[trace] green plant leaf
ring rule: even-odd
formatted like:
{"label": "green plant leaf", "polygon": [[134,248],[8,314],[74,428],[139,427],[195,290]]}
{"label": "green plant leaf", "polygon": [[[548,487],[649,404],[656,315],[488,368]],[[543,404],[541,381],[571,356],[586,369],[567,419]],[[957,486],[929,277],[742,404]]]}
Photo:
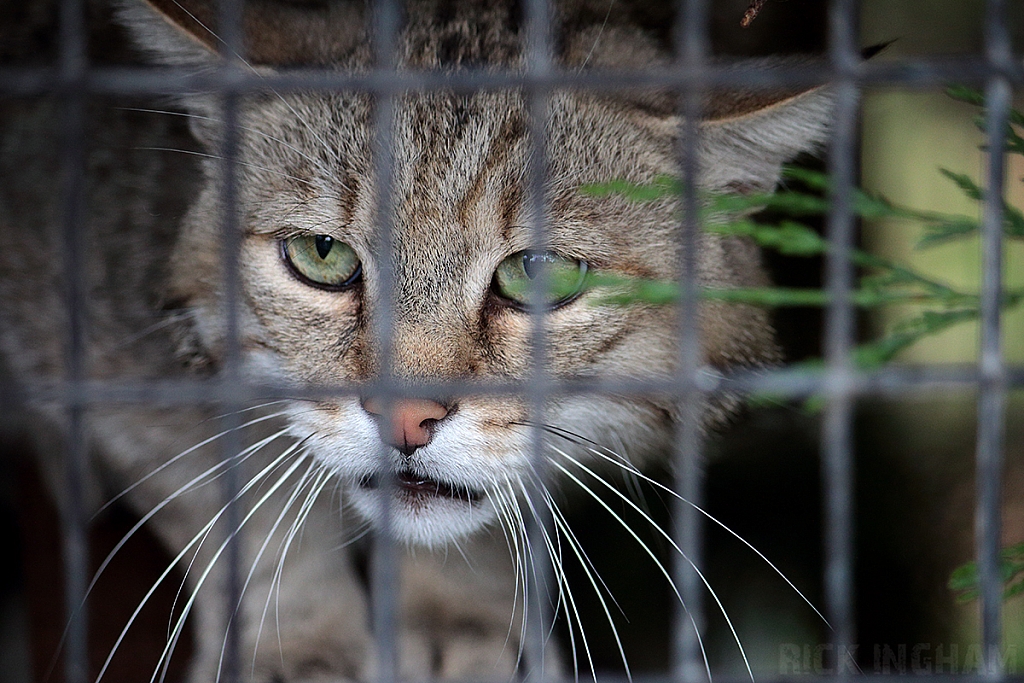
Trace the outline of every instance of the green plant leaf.
{"label": "green plant leaf", "polygon": [[977,201],[983,200],[983,191],[968,175],[954,172],[941,167],[937,170],[943,175],[953,181],[963,192],[966,196]]}
{"label": "green plant leaf", "polygon": [[[999,572],[1004,585],[1003,596],[1004,600],[1024,592],[1024,542],[1001,549],[1000,555]],[[952,573],[948,582],[948,586],[951,590],[961,593],[957,596],[958,602],[969,602],[978,598],[979,592],[978,570],[976,562],[970,562],[956,568]]]}
{"label": "green plant leaf", "polygon": [[764,225],[748,219],[735,221],[720,225],[710,225],[705,228],[710,232],[728,235],[751,237],[760,246],[776,250],[785,255],[808,256],[823,254],[827,248],[827,242],[811,228],[791,220],[783,220],[777,225]]}
{"label": "green plant leaf", "polygon": [[955,84],[946,87],[946,94],[952,99],[980,107],[984,107],[985,103],[984,96],[982,92],[964,85]]}
{"label": "green plant leaf", "polygon": [[945,243],[954,239],[967,237],[976,234],[980,229],[980,222],[966,217],[951,217],[950,219],[937,222],[930,225],[926,225],[924,234],[917,244],[917,248],[926,248]]}
{"label": "green plant leaf", "polygon": [[619,195],[630,201],[641,202],[655,201],[667,197],[681,195],[682,187],[677,179],[666,175],[658,178],[648,184],[639,184],[621,180],[613,180],[605,183],[587,184],[581,186],[580,191],[584,194],[599,197],[605,197],[613,195]]}
{"label": "green plant leaf", "polygon": [[862,369],[870,369],[880,367],[888,363],[901,351],[917,342],[924,337],[936,334],[956,324],[976,319],[980,314],[977,308],[946,311],[926,311],[917,316],[903,322],[881,339],[860,345],[854,351],[855,364]]}
{"label": "green plant leaf", "polygon": [[1009,205],[1004,203],[1004,234],[1009,237],[1014,238],[1024,238],[1024,214],[1018,209]]}
{"label": "green plant leaf", "polygon": [[[984,94],[980,91],[966,86],[958,85],[947,86],[946,92],[951,98],[960,101],[980,107],[985,109],[985,103]],[[1010,122],[1019,126],[1024,126],[1024,114],[1012,108],[1009,113]]]}

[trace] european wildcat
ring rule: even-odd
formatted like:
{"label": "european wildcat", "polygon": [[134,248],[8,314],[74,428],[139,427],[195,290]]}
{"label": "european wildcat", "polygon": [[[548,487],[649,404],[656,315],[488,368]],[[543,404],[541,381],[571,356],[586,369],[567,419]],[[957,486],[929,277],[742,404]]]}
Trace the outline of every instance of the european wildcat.
{"label": "european wildcat", "polygon": [[[517,396],[464,395],[398,400],[387,423],[380,399],[357,391],[381,370],[375,331],[382,285],[371,152],[373,99],[364,94],[299,92],[242,97],[239,127],[239,270],[241,341],[247,378],[356,387],[356,396],[265,405],[262,413],[246,413],[248,447],[235,461],[248,469],[243,569],[250,599],[243,603],[243,658],[261,681],[322,677],[367,678],[372,660],[365,593],[344,551],[324,552],[338,545],[337,512],[322,491],[340,485],[346,505],[373,519],[382,444],[388,444],[396,485],[392,502],[396,534],[416,545],[458,544],[470,561],[421,551],[404,558],[402,670],[409,675],[508,677],[516,662],[519,635],[515,570],[496,522],[515,526],[515,500],[530,472],[529,403]],[[616,178],[642,182],[676,172],[680,120],[670,96],[655,92],[613,96],[564,91],[552,96],[548,126],[550,245],[531,252],[529,201],[524,175],[529,151],[527,106],[519,91],[407,93],[397,99],[395,120],[394,321],[391,372],[407,381],[514,380],[529,376],[531,321],[517,289],[542,263],[570,275],[593,271],[671,280],[677,270],[677,205],[669,200],[645,205],[584,195],[579,185]],[[224,355],[222,255],[220,251],[222,113],[215,95],[184,98],[189,134],[169,116],[104,107],[102,124],[89,132],[87,273],[89,306],[88,373],[97,378],[178,377],[217,369]],[[132,411],[104,407],[88,412],[96,467],[91,504],[121,493],[151,523],[171,552],[193,565],[188,584],[215,594],[189,604],[198,626],[191,681],[216,679],[226,623],[218,539],[200,544],[208,522],[223,517],[217,486],[199,486],[222,472],[215,410],[156,407]],[[61,376],[65,314],[60,293],[60,206],[50,190],[58,159],[52,140],[57,103],[4,104],[0,200],[0,343],[14,376],[23,381]],[[721,97],[709,103],[700,143],[703,189],[745,191],[773,187],[783,161],[819,143],[825,134],[830,95],[820,90],[785,98]],[[664,307],[595,305],[597,295],[583,289],[558,296],[547,315],[549,372],[558,377],[664,378],[676,362],[674,311]],[[398,61],[404,69],[521,68],[523,32],[514,3],[415,0],[407,5]],[[356,1],[302,5],[255,1],[246,6],[247,58],[258,67],[311,64],[358,71],[371,64],[366,7]],[[587,442],[605,445],[637,465],[667,449],[675,407],[667,398],[582,395],[552,399],[545,408],[555,462],[595,461]],[[558,61],[567,68],[639,68],[668,61],[666,47],[631,21],[630,6],[565,2],[558,5]],[[204,3],[125,1],[119,13],[140,47],[157,61],[201,71],[216,63],[212,10]],[[762,311],[705,304],[701,311],[703,359],[713,366],[760,365],[777,359],[771,327]],[[745,242],[703,235],[699,277],[707,286],[749,286],[764,282],[756,253]],[[58,455],[64,417],[59,406],[38,406],[40,452]],[[281,544],[287,548],[286,576],[277,588]],[[720,420],[728,407],[711,405],[705,421]],[[50,466],[57,492],[60,462]]]}

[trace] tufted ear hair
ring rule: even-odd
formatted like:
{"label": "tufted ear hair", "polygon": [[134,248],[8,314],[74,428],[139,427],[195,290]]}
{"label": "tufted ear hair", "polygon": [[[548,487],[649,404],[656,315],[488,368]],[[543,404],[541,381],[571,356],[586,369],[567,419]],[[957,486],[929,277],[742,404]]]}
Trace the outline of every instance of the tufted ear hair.
{"label": "tufted ear hair", "polygon": [[[253,66],[312,66],[342,63],[366,42],[364,17],[366,5],[359,0],[324,1],[246,0],[242,5],[242,29],[246,61]],[[201,67],[213,64],[221,44],[218,31],[218,8],[215,0],[118,0],[120,19],[128,28],[138,46],[159,63],[175,66]]]}
{"label": "tufted ear hair", "polygon": [[[827,137],[834,108],[834,90],[827,86],[817,86],[803,91],[723,92],[714,93],[705,105],[699,145],[701,157],[701,182],[707,189],[740,192],[771,191],[778,182],[783,164],[803,152],[813,151],[820,147]],[[764,68],[771,68],[781,62],[774,60],[765,63]]]}

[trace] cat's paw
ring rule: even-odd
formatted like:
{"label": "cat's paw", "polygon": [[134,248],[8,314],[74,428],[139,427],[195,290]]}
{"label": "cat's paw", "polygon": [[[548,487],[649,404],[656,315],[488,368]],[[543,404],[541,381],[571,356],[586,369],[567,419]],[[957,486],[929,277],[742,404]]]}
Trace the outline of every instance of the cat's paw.
{"label": "cat's paw", "polygon": [[294,624],[288,629],[288,633],[278,643],[276,637],[264,638],[257,649],[252,661],[252,680],[274,683],[352,683],[368,680],[368,663],[372,658],[372,649],[368,635],[363,629],[351,629],[343,622],[332,624],[333,628],[296,628]]}
{"label": "cat's paw", "polygon": [[254,680],[281,683],[333,683],[337,681],[367,681],[373,653],[372,637],[369,630],[364,592],[351,576],[322,570],[322,573],[307,572],[302,581],[291,582],[276,595],[266,611],[261,613],[258,622],[251,616],[247,633]]}
{"label": "cat's paw", "polygon": [[506,682],[514,677],[518,656],[518,638],[509,636],[507,625],[503,631],[491,630],[467,623],[453,628],[440,629],[432,633],[425,630],[410,630],[402,634],[402,677],[411,680],[421,679],[427,677],[440,680],[462,680]]}

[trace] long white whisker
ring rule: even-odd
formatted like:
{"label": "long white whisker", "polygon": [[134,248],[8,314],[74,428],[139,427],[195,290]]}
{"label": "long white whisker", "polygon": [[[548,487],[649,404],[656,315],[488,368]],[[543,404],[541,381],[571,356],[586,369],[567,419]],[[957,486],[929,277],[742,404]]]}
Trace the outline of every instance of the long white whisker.
{"label": "long white whisker", "polygon": [[[313,504],[323,489],[331,474],[327,468],[321,467],[317,474],[316,478],[309,487],[309,491],[290,528],[283,543],[279,546],[279,559],[271,583],[268,594],[268,600],[264,608],[268,609],[270,596],[275,596],[274,608],[275,612],[275,626],[278,639],[278,647],[283,662],[283,645],[280,638],[281,631],[280,624],[280,592],[285,560],[292,543],[302,528],[312,509]],[[263,622],[263,617],[261,617],[261,630]]]}
{"label": "long white whisker", "polygon": [[133,535],[164,507],[191,490],[201,481],[219,469],[224,469],[241,463],[274,441],[287,433],[287,429],[284,429],[248,447],[232,458],[221,461],[189,481],[167,497],[136,522],[108,554],[97,570],[86,592],[87,597],[103,572],[115,556]]}
{"label": "long white whisker", "polygon": [[584,437],[556,427],[544,426],[545,430],[554,435],[582,446],[590,453],[616,466],[624,469],[635,476],[673,497],[690,506],[712,522],[730,534],[758,556],[762,560],[807,604],[830,630],[834,630],[826,618],[818,609],[773,562],[747,540],[701,507],[677,493],[672,489],[645,475],[622,456],[607,449]]}
{"label": "long white whisker", "polygon": [[[568,584],[564,569],[564,555],[562,547],[562,534],[556,525],[554,531],[554,542],[544,533],[545,542],[555,575],[557,590],[557,598],[553,613],[552,631],[554,628],[557,616],[560,611],[566,615],[573,663],[574,680],[578,682],[578,656],[576,648],[576,628],[574,628],[573,615],[577,610],[571,589]],[[580,634],[589,660],[589,648],[581,626],[579,626]],[[550,503],[545,499],[546,504],[550,511]]]}
{"label": "long white whisker", "polygon": [[[287,399],[268,400],[266,402],[227,412],[218,414],[204,420],[203,423],[213,421],[221,420],[232,416],[239,415],[275,405],[287,403]],[[283,415],[283,412],[280,412],[275,415]]]}
{"label": "long white whisker", "polygon": [[[288,498],[284,504],[274,523],[268,532],[250,571],[250,577],[255,569],[256,563],[260,561],[267,547],[294,504],[308,484],[312,481],[311,475],[315,472],[320,474],[324,467],[315,460],[311,460],[310,465],[293,486]],[[257,649],[260,640],[271,596],[277,575],[277,571],[275,570],[261,617],[255,640]],[[254,647],[252,666],[252,671],[254,675],[257,652]],[[222,648],[221,659],[223,659],[224,652]],[[222,664],[218,663],[218,672]],[[247,578],[246,585],[250,582]],[[305,451],[303,455],[308,455]],[[280,561],[283,562],[283,556]]]}
{"label": "long white whisker", "polygon": [[[262,487],[262,482],[286,461],[286,457],[297,450],[304,441],[293,443],[279,456],[249,481],[249,486],[257,485]],[[212,525],[206,532],[196,548],[195,552],[184,572],[184,577],[187,578],[193,567],[201,548],[212,529]],[[253,453],[270,443],[270,439],[279,435],[275,435],[250,446],[247,450],[253,449]],[[172,605],[172,614],[185,588],[184,580],[179,587]],[[218,512],[218,517],[226,511],[227,505]],[[170,623],[168,629],[170,639],[173,629]],[[278,433],[283,434],[288,432],[287,428]],[[239,464],[252,455],[251,454],[237,463]],[[235,500],[242,496],[240,491]],[[222,476],[223,472],[217,476]]]}
{"label": "long white whisker", "polygon": [[[82,608],[102,575],[117,554],[138,531],[155,515],[174,500],[190,490],[200,481],[209,476],[216,470],[230,466],[232,461],[242,462],[276,439],[284,435],[287,430],[282,430],[249,447],[229,460],[222,461],[198,475],[165,498],[132,526],[122,537],[106,556],[95,572],[84,594],[78,609]],[[145,604],[151,594],[169,573],[167,570],[156,582],[150,592],[144,598],[140,607]],[[68,630],[66,626],[57,647],[58,651],[62,648],[67,636]],[[149,477],[170,463],[166,463],[145,478]],[[139,484],[141,480],[121,494],[123,495]],[[228,430],[210,439],[218,438],[232,430]],[[170,570],[183,555],[180,555],[171,565]],[[175,456],[180,458],[188,452]],[[135,618],[134,614],[128,624]]]}
{"label": "long white whisker", "polygon": [[190,310],[182,310],[173,313],[167,314],[159,321],[142,329],[141,331],[123,338],[115,345],[107,348],[104,352],[107,355],[111,355],[130,346],[139,340],[159,330],[192,316],[193,312]]}
{"label": "long white whisker", "polygon": [[[223,659],[224,653],[224,648],[227,642],[228,633],[241,606],[241,601],[246,592],[249,583],[259,559],[258,557],[250,566],[250,571],[242,588],[239,594],[239,601],[235,606],[225,626],[225,635],[220,658]],[[159,679],[159,683],[163,683],[165,679],[169,666],[171,657],[178,641],[183,633],[182,622],[172,630],[169,636],[170,650],[168,655],[164,660],[161,673]],[[303,451],[277,480],[277,485],[283,484],[284,481],[288,480],[291,476],[301,464],[304,458],[305,453]],[[273,471],[269,468],[259,475],[261,481],[266,479]],[[290,451],[297,451],[305,441],[304,440],[292,445]],[[219,661],[217,675],[214,681],[219,681],[221,665],[221,661]],[[273,470],[275,470],[280,467],[280,463],[273,465]],[[188,612],[185,611],[182,616],[184,617]]]}
{"label": "long white whisker", "polygon": [[[733,636],[752,682],[754,677],[746,654],[734,626],[718,596],[703,573],[666,532],[650,518],[648,514],[642,510],[626,496],[609,484],[587,467],[556,447],[550,446],[554,450],[601,483],[642,516],[656,531],[662,535],[697,574],[708,591],[715,601]],[[686,605],[666,569],[650,549],[621,517],[616,513],[591,489],[554,459],[550,459],[553,465],[571,479],[606,510],[637,542],[655,562],[671,586],[681,604]],[[703,652],[706,666],[708,657]],[[708,671],[709,681],[711,678],[710,669]],[[702,638],[697,632],[698,641]]]}
{"label": "long white whisker", "polygon": [[[499,490],[495,489],[487,498],[495,512],[499,521],[498,525],[503,535],[509,554],[515,568],[514,601],[518,598],[519,592],[519,541],[512,523],[512,518],[508,508],[509,504]],[[506,640],[506,645],[511,635],[511,631],[514,620],[514,609],[510,622],[509,633]]]}
{"label": "long white whisker", "polygon": [[[237,125],[238,129],[253,133],[269,141],[274,142],[294,152],[315,165],[322,171],[326,173],[328,169],[323,166],[320,161],[287,142],[256,128],[242,125]],[[188,112],[131,107],[122,107],[121,110],[145,113],[151,113],[172,116],[179,116],[191,119],[204,120],[219,123],[224,122],[213,117],[204,116]]]}
{"label": "long white whisker", "polygon": [[[220,557],[231,542],[259,509],[266,503],[303,460],[298,457],[289,467],[285,474],[278,479],[273,486],[258,499],[239,523],[238,527],[230,532],[214,553],[200,576],[173,629],[172,634],[158,661],[157,670],[171,654],[183,628],[185,620],[191,611],[200,590],[205,583]],[[213,526],[226,512],[234,504],[268,474],[276,469],[277,465],[293,455],[300,446],[298,442],[293,444],[244,485],[232,499],[223,505],[206,526],[205,540]],[[157,671],[155,670],[150,683],[156,679]],[[195,543],[195,538],[189,547]]]}
{"label": "long white whisker", "polygon": [[[535,507],[524,482],[521,478],[519,484],[525,501],[536,523],[541,530],[541,534],[553,563],[556,561],[554,548],[548,532],[542,523],[542,518]],[[611,616],[606,603],[589,570],[584,565],[584,570],[594,588],[600,603],[608,618],[626,670],[628,680],[632,680],[627,661],[617,630],[611,620]],[[552,508],[552,502],[548,493],[535,478],[534,483],[540,491],[548,508]],[[586,640],[584,632],[581,625],[581,636],[589,660],[590,658],[589,645]],[[559,588],[560,596],[563,582],[567,591],[569,590],[563,573],[560,574]],[[538,590],[546,591],[547,587],[540,584],[534,568],[534,579],[538,586]],[[580,562],[584,562],[578,553],[576,547],[570,542],[570,547],[577,555]],[[548,632],[547,638],[551,637],[555,626],[554,620]],[[575,601],[573,600],[573,608],[575,611]],[[556,530],[559,525],[556,521]],[[570,620],[570,633],[571,631],[571,618]],[[575,669],[578,676],[578,668]]]}
{"label": "long white whisker", "polygon": [[[248,520],[284,482],[288,480],[302,462],[304,453],[300,453],[300,457],[296,458],[283,474],[279,476],[274,485],[258,502],[250,512],[240,523],[236,530],[231,533],[208,564],[190,599],[186,604],[179,619],[170,631],[160,679],[160,683],[164,681],[171,656],[182,633],[184,622],[191,610],[194,600],[207,576],[223,551]],[[244,489],[239,491],[237,495],[218,512],[218,518],[249,489],[264,480],[294,453],[298,451],[306,440],[304,439],[293,444],[276,459],[250,480]],[[201,547],[211,531],[207,531],[186,571],[186,576],[190,572]],[[230,628],[234,616],[241,604],[238,604],[228,621],[226,628]],[[179,588],[179,595],[175,599],[176,604],[184,585]]]}
{"label": "long white whisker", "polygon": [[511,502],[510,509],[514,516],[516,525],[518,529],[522,547],[522,602],[523,616],[520,631],[520,650],[517,665],[521,663],[527,635],[529,608],[529,585],[528,576],[529,568],[532,564],[533,550],[516,492],[512,480],[506,477],[506,482],[508,486],[509,499]]}
{"label": "long white whisker", "polygon": [[[283,416],[283,411],[256,418],[241,425],[224,430],[199,442],[166,461],[112,498],[99,508],[93,519],[117,501],[128,494],[136,488],[175,463],[199,449],[230,433],[241,430],[256,424]],[[231,460],[225,460],[198,477],[195,481],[220,467],[227,467]]]}
{"label": "long white whisker", "polygon": [[[210,159],[218,160],[222,160],[223,157],[213,154],[191,150],[170,147],[150,146],[139,146],[132,149],[143,151],[152,151],[173,152]],[[240,166],[252,168],[268,173],[286,178],[305,185],[311,184],[309,180],[270,168],[252,163],[239,160],[235,160],[234,163]]]}
{"label": "long white whisker", "polygon": [[615,0],[610,0],[605,17],[596,37],[586,57],[576,70],[577,74],[582,73],[586,66],[589,62],[593,55],[604,31],[607,26]]}
{"label": "long white whisker", "polygon": [[331,551],[340,551],[357,542],[368,534],[372,528],[372,523],[368,522],[364,522],[356,527],[354,535],[346,539],[341,543],[331,547]]}
{"label": "long white whisker", "polygon": [[[179,563],[201,539],[204,539],[229,506],[242,494],[242,490],[235,498],[224,505],[199,531],[181,550],[171,561],[154,583],[140,602],[119,635],[98,674],[94,683],[99,683],[108,668],[113,657],[135,619],[161,584]],[[282,461],[290,455],[290,448],[276,458],[273,464]],[[156,668],[159,668],[164,658],[162,655]]]}
{"label": "long white whisker", "polygon": [[[596,670],[589,643],[587,639],[582,619],[564,571],[564,564],[559,557],[558,568],[560,581],[564,586],[567,598],[564,609],[569,622],[569,629],[574,669],[574,680],[579,681],[578,663],[572,626],[572,621],[574,616],[592,676],[596,682]],[[583,557],[590,564],[577,539],[565,520],[564,515],[554,502],[550,495],[544,494],[545,502],[552,514],[552,518],[556,527],[556,533],[560,532],[566,539],[577,560],[583,563]],[[610,613],[606,608],[606,615],[617,643],[619,639],[616,626],[611,620]],[[620,649],[628,680],[632,680],[630,670],[620,643]],[[590,568],[584,567],[584,571],[594,588],[598,591]],[[602,606],[606,605],[599,595]],[[571,606],[572,613],[568,612]]]}
{"label": "long white whisker", "polygon": [[[251,565],[239,594],[240,599],[246,592],[257,567],[274,533],[289,509],[294,499],[294,495],[282,506],[282,510],[260,547]],[[306,455],[304,451],[295,460],[289,468],[279,477],[278,482],[282,483],[292,475],[303,461]],[[318,465],[311,461],[308,468],[300,476],[296,486],[300,486],[306,480],[310,472]],[[235,605],[235,609],[227,625],[229,629],[240,605]],[[218,665],[218,677],[220,668]],[[299,444],[295,444],[297,449]],[[223,648],[221,655],[223,658]],[[225,642],[227,635],[225,633]]]}
{"label": "long white whisker", "polygon": [[506,476],[505,483],[508,487],[508,493],[503,492],[497,485],[494,494],[502,504],[503,518],[507,523],[514,551],[515,571],[515,588],[512,601],[512,613],[509,619],[509,631],[506,637],[506,641],[511,638],[520,591],[522,591],[522,617],[519,624],[519,641],[516,650],[516,661],[514,671],[518,671],[522,662],[523,648],[526,642],[526,618],[528,602],[528,575],[526,547],[525,527],[511,480]]}

